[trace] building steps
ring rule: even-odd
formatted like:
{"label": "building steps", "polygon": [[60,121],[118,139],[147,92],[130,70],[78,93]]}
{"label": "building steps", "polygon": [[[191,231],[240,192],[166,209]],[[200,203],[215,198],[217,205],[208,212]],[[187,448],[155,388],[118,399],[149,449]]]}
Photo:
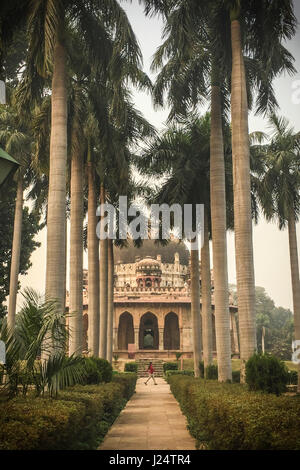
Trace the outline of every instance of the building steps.
{"label": "building steps", "polygon": [[163,375],[163,361],[159,359],[146,358],[142,358],[137,360],[138,365],[138,369],[137,371],[138,377],[145,377],[149,376],[147,370],[150,362],[152,362],[153,367],[155,372],[154,371],[155,376],[160,377],[164,376]]}

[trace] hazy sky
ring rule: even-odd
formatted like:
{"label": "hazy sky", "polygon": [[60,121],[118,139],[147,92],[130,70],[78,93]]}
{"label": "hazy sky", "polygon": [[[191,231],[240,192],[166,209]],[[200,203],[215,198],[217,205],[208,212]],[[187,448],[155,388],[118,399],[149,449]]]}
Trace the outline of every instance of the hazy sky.
{"label": "hazy sky", "polygon": [[[288,239],[287,230],[280,232],[275,224],[266,223],[261,217],[260,221],[253,231],[255,274],[255,282],[257,286],[263,286],[274,301],[277,306],[292,308],[292,296],[289,257]],[[143,8],[139,5],[138,0],[133,0],[131,4],[124,1],[120,2],[127,13],[140,45],[144,60],[144,69],[153,79],[154,77],[150,72],[151,59],[161,41],[162,20],[158,18],[146,18],[143,13]],[[293,83],[300,79],[300,30],[298,30],[296,37],[287,45],[296,60],[297,75],[293,77],[283,76],[279,78],[274,82],[276,94],[280,107],[280,115],[285,116],[298,131],[300,131],[300,105],[292,102]],[[37,238],[43,245],[32,256],[33,265],[27,276],[21,276],[21,287],[30,286],[41,292],[44,291],[46,258],[46,230],[43,230]],[[143,93],[134,93],[135,106],[140,109],[148,120],[158,128],[162,127],[167,117],[167,111],[153,109],[151,98]],[[229,283],[236,283],[234,247],[234,234],[228,233],[228,261]],[[251,114],[249,120],[249,131],[261,130],[268,133],[268,124],[266,119]],[[298,20],[300,20],[300,0],[295,0],[295,7]],[[84,267],[87,268],[87,254],[84,258]],[[298,225],[298,246],[300,246],[299,223]],[[19,294],[18,299],[18,306],[23,301]]]}

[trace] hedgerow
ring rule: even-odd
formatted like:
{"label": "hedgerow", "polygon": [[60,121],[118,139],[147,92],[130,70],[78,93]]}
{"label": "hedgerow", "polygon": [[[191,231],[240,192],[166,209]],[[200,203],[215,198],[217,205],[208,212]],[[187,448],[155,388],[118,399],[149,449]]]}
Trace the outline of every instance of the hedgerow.
{"label": "hedgerow", "polygon": [[171,375],[166,378],[170,384],[172,392],[178,401],[184,414],[187,416],[190,433],[195,437],[198,446],[205,445],[208,449],[229,450],[300,450],[300,429],[299,425],[300,405],[300,396],[280,396],[248,391],[246,385],[221,383],[214,380],[195,379],[191,377],[176,375]]}
{"label": "hedgerow", "polygon": [[57,399],[53,399],[29,396],[25,397],[17,397],[11,400],[0,402],[0,450],[75,450],[96,449],[133,392],[136,381],[136,374],[120,374],[114,377],[111,383],[96,385],[77,385],[61,391]]}

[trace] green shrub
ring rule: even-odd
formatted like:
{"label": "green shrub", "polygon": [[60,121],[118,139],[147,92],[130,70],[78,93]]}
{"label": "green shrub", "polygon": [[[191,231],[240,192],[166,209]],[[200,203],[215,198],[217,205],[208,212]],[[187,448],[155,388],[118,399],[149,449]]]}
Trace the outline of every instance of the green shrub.
{"label": "green shrub", "polygon": [[84,381],[86,385],[87,384],[99,384],[102,380],[102,375],[97,366],[97,364],[94,357],[86,357],[84,361],[84,367],[87,375]]}
{"label": "green shrub", "polygon": [[168,377],[172,375],[179,375],[194,376],[194,371],[192,370],[167,370],[165,374],[167,378]]}
{"label": "green shrub", "polygon": [[126,373],[114,377],[113,382],[99,385],[77,385],[60,392],[58,399],[54,400],[48,398],[20,397],[0,403],[0,450],[75,450],[96,449],[111,425],[124,406],[136,382],[136,374]]}
{"label": "green shrub", "polygon": [[124,371],[127,372],[132,372],[137,373],[138,365],[136,362],[128,362],[130,363],[125,363]]}
{"label": "green shrub", "polygon": [[236,371],[232,371],[232,382],[235,383],[240,383],[240,371],[238,370]]}
{"label": "green shrub", "polygon": [[289,378],[288,370],[285,364],[276,357],[269,354],[264,354],[256,353],[246,362],[246,382],[250,390],[254,391],[259,390],[269,393],[273,393],[279,395],[285,391]]}
{"label": "green shrub", "polygon": [[179,403],[188,420],[188,428],[197,442],[197,446],[204,445],[207,449],[218,450],[300,450],[300,429],[299,425],[300,403],[300,396],[282,396],[268,395],[261,392],[250,392],[245,385],[237,384],[230,384],[178,375],[172,375],[167,378],[172,392]]}
{"label": "green shrub", "polygon": [[288,385],[297,385],[298,383],[298,372],[294,370],[289,370],[288,373]]}
{"label": "green shrub", "polygon": [[205,370],[205,378],[209,380],[217,380],[218,378],[218,366],[214,364],[211,364],[207,366]]}
{"label": "green shrub", "polygon": [[116,383],[120,384],[122,387],[123,392],[123,396],[128,400],[129,400],[135,391],[136,384],[137,378],[137,373],[126,372],[124,373],[120,373],[113,376],[113,382]]}
{"label": "green shrub", "polygon": [[200,361],[199,363],[200,377],[203,378],[204,378],[204,361]]}
{"label": "green shrub", "polygon": [[178,363],[174,362],[165,362],[163,365],[163,370],[165,374],[167,370],[178,370]]}
{"label": "green shrub", "polygon": [[97,370],[101,377],[99,382],[103,382],[107,383],[111,381],[112,379],[112,365],[106,360],[101,358],[93,357],[88,358],[96,365]]}

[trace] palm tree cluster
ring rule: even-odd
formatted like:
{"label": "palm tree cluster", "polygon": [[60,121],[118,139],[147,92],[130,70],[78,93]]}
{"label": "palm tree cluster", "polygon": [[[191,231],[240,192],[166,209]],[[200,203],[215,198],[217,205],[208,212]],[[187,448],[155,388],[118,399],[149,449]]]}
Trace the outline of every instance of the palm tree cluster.
{"label": "palm tree cluster", "polygon": [[[117,204],[119,195],[127,195],[131,202],[140,189],[133,179],[134,165],[145,175],[166,176],[162,187],[151,190],[148,202],[191,204],[204,204],[204,241],[201,251],[202,331],[200,317],[199,251],[191,249],[191,299],[193,326],[195,375],[199,375],[199,365],[202,347],[205,367],[212,363],[212,307],[210,277],[210,240],[212,240],[217,353],[219,381],[232,381],[226,232],[229,228],[234,229],[242,381],[244,377],[245,363],[256,350],[255,291],[252,237],[252,219],[258,212],[254,201],[259,201],[267,218],[277,217],[281,228],[288,224],[289,231],[296,339],[300,339],[300,294],[295,222],[299,213],[299,135],[287,129],[287,123],[272,115],[277,133],[268,145],[263,145],[258,133],[249,139],[248,116],[250,108],[259,113],[274,113],[277,103],[273,87],[274,78],[283,72],[294,73],[293,57],[283,44],[295,34],[296,24],[292,1],[245,0],[141,0],[146,15],[161,14],[164,21],[164,41],[154,55],[152,69],[158,73],[154,87],[142,68],[142,58],[138,43],[125,13],[117,0],[40,0],[19,2],[12,0],[0,6],[0,69],[18,29],[23,28],[26,33],[26,54],[16,89],[11,98],[13,112],[0,115],[7,128],[0,136],[0,143],[23,162],[19,170],[8,321],[9,328],[14,329],[21,234],[20,227],[25,172],[30,168],[31,184],[29,195],[36,209],[46,212],[47,234],[46,301],[54,303],[61,312],[65,310],[66,284],[66,219],[70,216],[70,280],[69,355],[81,355],[83,350],[82,299],[83,248],[88,247],[89,319],[89,353],[112,361],[113,302],[113,240],[98,240],[96,234],[97,219],[96,208],[99,202]],[[130,91],[132,87],[152,93],[155,106],[169,106],[168,129],[159,135],[135,108]],[[51,335],[45,334],[43,356],[48,360],[55,354],[56,346]],[[200,117],[199,107],[209,102],[210,113]],[[137,151],[140,140],[146,138],[148,145]],[[83,225],[86,212],[88,216],[87,228]]]}

